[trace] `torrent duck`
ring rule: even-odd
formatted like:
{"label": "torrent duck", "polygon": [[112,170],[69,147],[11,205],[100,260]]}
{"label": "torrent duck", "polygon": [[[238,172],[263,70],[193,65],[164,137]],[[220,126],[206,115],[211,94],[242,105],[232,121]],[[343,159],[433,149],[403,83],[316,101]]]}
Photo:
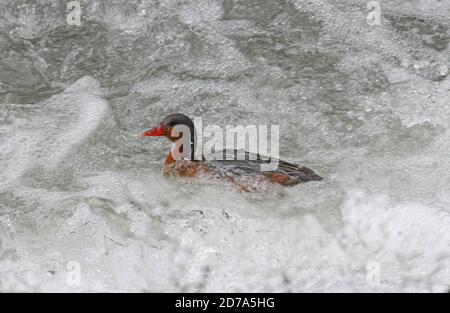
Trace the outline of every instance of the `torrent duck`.
{"label": "torrent duck", "polygon": [[[182,131],[175,137],[173,130],[174,127],[179,126],[188,128],[191,135],[189,142],[188,153],[184,153],[182,158],[173,156],[174,149],[170,152],[166,159],[163,171],[164,175],[174,176],[195,177],[200,176],[217,179],[222,179],[233,183],[238,186],[241,190],[246,191],[258,189],[258,184],[265,183],[273,183],[285,186],[290,186],[304,182],[321,180],[322,178],[316,174],[310,169],[303,166],[290,163],[282,160],[271,158],[264,158],[257,154],[246,152],[239,150],[225,150],[214,152],[215,158],[202,156],[200,160],[195,160],[194,154],[196,146],[196,136],[194,124],[190,118],[183,114],[171,114],[164,118],[161,123],[155,127],[144,132],[141,136],[164,136],[174,142],[182,138]],[[275,160],[279,163],[276,169],[265,171],[261,170],[261,166]],[[181,154],[183,151],[183,145],[178,147]],[[217,152],[221,157],[217,158]]]}

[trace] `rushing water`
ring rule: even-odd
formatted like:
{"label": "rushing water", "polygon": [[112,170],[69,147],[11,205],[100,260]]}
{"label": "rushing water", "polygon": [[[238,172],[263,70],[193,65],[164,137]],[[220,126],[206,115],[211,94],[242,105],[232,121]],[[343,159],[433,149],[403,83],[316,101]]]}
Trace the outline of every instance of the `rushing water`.
{"label": "rushing water", "polygon": [[[450,93],[449,52],[450,2],[446,0],[380,0],[381,18],[378,26],[366,1],[348,0],[201,0],[81,1],[81,25],[68,25],[66,18],[71,12],[64,1],[26,0],[1,0],[0,9],[0,291],[426,291],[443,292],[450,287]],[[159,171],[171,143],[156,139],[138,140],[138,133],[160,121],[166,115],[177,112],[203,117],[203,124],[280,124],[280,157],[313,168],[324,180],[262,193],[240,193],[227,185],[164,178]]]}

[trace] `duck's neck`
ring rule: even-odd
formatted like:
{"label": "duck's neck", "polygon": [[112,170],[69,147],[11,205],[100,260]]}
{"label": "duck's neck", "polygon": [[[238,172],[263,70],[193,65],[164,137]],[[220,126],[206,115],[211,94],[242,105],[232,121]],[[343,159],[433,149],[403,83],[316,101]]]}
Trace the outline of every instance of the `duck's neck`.
{"label": "duck's neck", "polygon": [[[184,146],[181,146],[179,149],[181,150],[179,151],[183,153],[183,158],[191,160],[191,161],[195,159],[196,137],[195,130],[191,130],[190,150],[190,154],[188,150],[186,154],[184,152]],[[167,157],[165,163],[167,165],[175,163],[177,160],[173,158],[172,151],[171,151]]]}
{"label": "duck's neck", "polygon": [[169,165],[174,163],[177,161],[172,157],[172,153],[170,152],[167,157],[165,161],[165,165]]}

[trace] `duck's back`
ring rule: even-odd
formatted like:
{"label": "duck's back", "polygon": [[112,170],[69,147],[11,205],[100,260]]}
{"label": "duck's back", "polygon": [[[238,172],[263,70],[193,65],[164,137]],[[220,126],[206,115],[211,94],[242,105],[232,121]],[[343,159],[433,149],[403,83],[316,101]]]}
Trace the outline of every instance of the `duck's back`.
{"label": "duck's back", "polygon": [[[284,185],[293,185],[304,182],[321,180],[322,178],[310,169],[303,166],[294,164],[275,158],[264,158],[257,154],[236,150],[223,150],[221,152],[206,156],[204,161],[210,171],[217,172],[218,175],[227,177],[238,176],[245,176],[251,179],[256,179],[260,177],[268,178],[272,181]],[[273,163],[276,168],[272,170],[264,170],[269,163]]]}

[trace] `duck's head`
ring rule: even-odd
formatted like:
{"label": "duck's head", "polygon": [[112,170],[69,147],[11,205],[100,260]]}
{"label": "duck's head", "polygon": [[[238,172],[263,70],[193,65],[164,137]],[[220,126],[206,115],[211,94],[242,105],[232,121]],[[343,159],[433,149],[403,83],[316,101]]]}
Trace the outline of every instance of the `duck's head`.
{"label": "duck's head", "polygon": [[[183,114],[178,113],[176,114],[171,114],[165,117],[158,125],[151,129],[144,132],[141,136],[152,136],[150,137],[159,136],[163,136],[168,138],[172,141],[175,141],[182,137],[183,131],[179,132],[173,132],[173,129],[177,126],[184,126],[189,128],[192,140],[193,143],[194,133],[194,124],[191,119],[187,116]],[[179,128],[182,129],[182,127]]]}

